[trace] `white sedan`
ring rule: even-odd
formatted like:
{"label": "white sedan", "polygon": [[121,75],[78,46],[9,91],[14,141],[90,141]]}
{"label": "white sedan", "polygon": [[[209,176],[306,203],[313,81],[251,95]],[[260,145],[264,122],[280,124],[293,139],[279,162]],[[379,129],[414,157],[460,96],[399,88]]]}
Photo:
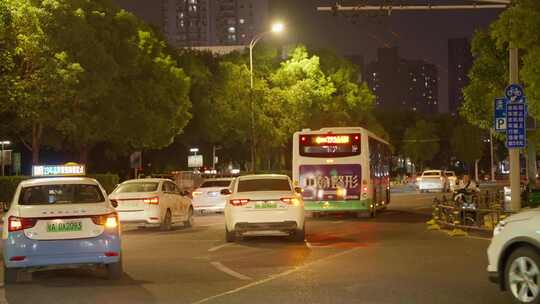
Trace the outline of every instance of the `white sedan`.
{"label": "white sedan", "polygon": [[448,185],[446,176],[442,170],[428,170],[424,171],[421,177],[418,182],[418,187],[421,192],[436,191],[445,192],[448,190]]}
{"label": "white sedan", "polygon": [[289,235],[293,240],[303,242],[305,237],[304,218],[304,204],[300,194],[301,189],[293,187],[290,178],[285,175],[245,175],[237,178],[230,189],[221,190],[223,195],[230,195],[225,207],[226,239],[230,243],[238,237],[248,234],[273,233],[277,232]]}
{"label": "white sedan", "polygon": [[181,192],[176,184],[167,179],[136,179],[126,181],[117,186],[115,190],[109,195],[109,199],[115,205],[121,222],[140,224],[146,226],[158,226],[165,230],[171,229],[173,223],[182,223],[187,227],[191,227],[193,223],[193,209],[192,204],[187,192]]}
{"label": "white sedan", "polygon": [[233,178],[217,178],[213,179],[208,179],[203,182],[199,187],[192,192],[193,200],[193,204],[195,211],[202,212],[210,211],[213,212],[223,212],[224,210],[227,199],[227,196],[222,195],[220,191],[230,187],[233,180]]}

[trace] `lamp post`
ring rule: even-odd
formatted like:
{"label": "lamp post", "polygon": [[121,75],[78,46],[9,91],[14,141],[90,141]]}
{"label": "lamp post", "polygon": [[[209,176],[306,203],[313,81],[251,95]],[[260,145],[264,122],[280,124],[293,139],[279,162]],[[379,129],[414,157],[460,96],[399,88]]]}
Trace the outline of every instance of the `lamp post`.
{"label": "lamp post", "polygon": [[253,61],[253,50],[257,42],[267,35],[272,33],[277,34],[283,32],[284,28],[284,24],[280,22],[277,22],[271,25],[271,30],[260,33],[254,36],[250,42],[249,46],[250,68],[250,121],[251,143],[251,147],[250,151],[251,157],[251,171],[255,173],[255,153],[256,155],[255,146],[255,138],[254,134],[255,120],[254,115],[253,92],[254,84]]}
{"label": "lamp post", "polygon": [[12,143],[9,141],[0,141],[0,156],[1,176],[4,176],[4,147],[5,145],[9,145]]}

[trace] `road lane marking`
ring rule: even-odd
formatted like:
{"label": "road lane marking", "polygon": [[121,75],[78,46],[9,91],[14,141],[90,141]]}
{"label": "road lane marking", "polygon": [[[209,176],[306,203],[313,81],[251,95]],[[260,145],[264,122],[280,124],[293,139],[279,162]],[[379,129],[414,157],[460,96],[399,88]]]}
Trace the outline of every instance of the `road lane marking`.
{"label": "road lane marking", "polygon": [[228,246],[233,245],[233,243],[227,243],[223,244],[220,245],[216,246],[215,246],[209,249],[208,248],[208,252],[214,252],[218,250]]}
{"label": "road lane marking", "polygon": [[334,221],[331,223],[335,224],[339,224],[345,222],[342,220],[338,221]]}
{"label": "road lane marking", "polygon": [[468,238],[475,239],[490,241],[491,241],[491,238],[484,237],[474,236],[468,236]]}
{"label": "road lane marking", "polygon": [[224,223],[215,223],[213,224],[197,225],[193,226],[196,227],[206,227],[219,226],[223,225],[224,227]]}
{"label": "road lane marking", "polygon": [[227,267],[221,263],[219,262],[211,262],[211,265],[215,267],[217,269],[229,275],[241,280],[251,280],[253,279],[249,277],[235,271]]}
{"label": "road lane marking", "polygon": [[238,288],[234,289],[212,296],[208,297],[192,303],[193,304],[198,304],[205,303],[214,299],[222,297],[228,295],[234,294],[246,289],[266,283],[282,277],[284,277],[304,269],[313,266],[313,265],[324,261],[342,256],[346,254],[351,253],[360,249],[361,248],[354,248],[348,250],[325,257],[320,259],[294,268],[268,277],[264,279],[256,281]]}

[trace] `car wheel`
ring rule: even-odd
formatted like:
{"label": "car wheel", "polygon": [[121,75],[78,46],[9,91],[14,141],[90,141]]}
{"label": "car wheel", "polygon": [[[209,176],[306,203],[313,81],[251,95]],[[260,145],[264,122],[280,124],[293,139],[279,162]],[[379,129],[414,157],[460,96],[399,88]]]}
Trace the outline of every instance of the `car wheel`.
{"label": "car wheel", "polygon": [[507,290],[509,290],[515,303],[540,303],[540,256],[534,249],[527,247],[520,247],[512,253],[507,261],[505,269],[505,282]]}
{"label": "car wheel", "polygon": [[12,284],[17,282],[18,274],[18,269],[16,268],[7,268],[4,264],[4,284]]}
{"label": "car wheel", "polygon": [[234,242],[236,238],[235,232],[233,230],[232,232],[228,231],[227,227],[225,227],[225,232],[226,242]]}
{"label": "car wheel", "polygon": [[305,238],[305,226],[301,228],[303,229],[298,229],[294,231],[291,235],[291,240],[295,242],[304,242]]}
{"label": "car wheel", "polygon": [[192,207],[191,206],[188,212],[188,217],[186,221],[184,221],[184,226],[187,227],[192,227],[193,225],[194,220],[193,217],[194,211]]}
{"label": "car wheel", "polygon": [[165,215],[165,216],[162,221],[161,226],[160,225],[161,230],[171,230],[172,226],[172,215],[170,210],[168,208]]}
{"label": "car wheel", "polygon": [[115,263],[111,263],[106,265],[107,271],[107,278],[111,280],[117,280],[121,278],[123,274],[123,270],[122,261],[121,258],[119,261]]}

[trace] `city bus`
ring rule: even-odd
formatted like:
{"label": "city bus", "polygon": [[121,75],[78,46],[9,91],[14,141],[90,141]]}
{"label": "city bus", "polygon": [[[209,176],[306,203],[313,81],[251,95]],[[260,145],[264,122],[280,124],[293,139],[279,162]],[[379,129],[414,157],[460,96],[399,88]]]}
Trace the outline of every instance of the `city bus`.
{"label": "city bus", "polygon": [[390,176],[391,150],[389,144],[371,132],[361,127],[338,127],[315,130],[305,129],[294,134],[293,139],[292,173],[294,183],[303,189],[302,195],[304,200],[305,210],[317,217],[320,213],[337,212],[350,212],[359,217],[367,215],[373,217],[378,210],[385,209],[390,202]]}

